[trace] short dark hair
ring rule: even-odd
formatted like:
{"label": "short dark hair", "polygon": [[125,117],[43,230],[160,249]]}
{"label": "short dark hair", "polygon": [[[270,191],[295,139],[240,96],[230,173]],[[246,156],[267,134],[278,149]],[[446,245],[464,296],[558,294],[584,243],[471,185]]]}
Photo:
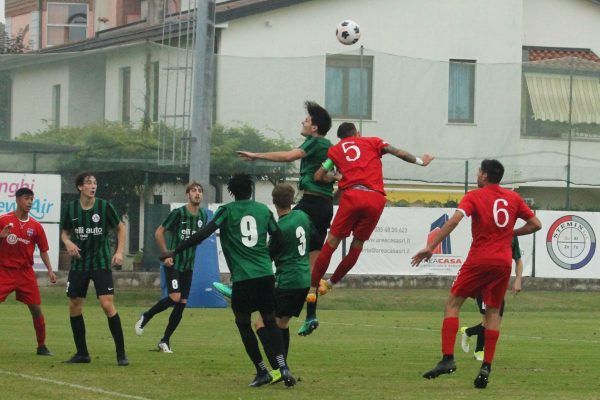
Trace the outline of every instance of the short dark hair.
{"label": "short dark hair", "polygon": [[273,204],[278,207],[284,209],[290,208],[293,203],[295,192],[294,187],[287,183],[280,183],[273,188],[272,194]]}
{"label": "short dark hair", "polygon": [[91,172],[87,171],[83,172],[82,172],[76,176],[75,180],[75,184],[78,191],[79,191],[79,186],[81,186],[83,185],[86,178],[91,177],[95,177],[95,174]]}
{"label": "short dark hair", "polygon": [[187,194],[195,187],[199,187],[201,192],[203,192],[203,186],[199,183],[195,181],[191,181],[186,187],[186,194]]}
{"label": "short dark hair", "polygon": [[33,196],[34,194],[34,193],[31,189],[24,187],[22,187],[15,192],[15,198],[18,198],[22,196],[27,195]]}
{"label": "short dark hair", "polygon": [[357,131],[356,127],[353,123],[347,122],[343,122],[338,128],[337,133],[337,137],[341,139],[343,139],[347,137],[350,137],[355,135]]}
{"label": "short dark hair", "polygon": [[232,176],[229,180],[227,184],[227,189],[230,194],[233,195],[236,200],[245,200],[250,199],[253,190],[253,186],[251,177],[248,174],[240,173]]}
{"label": "short dark hair", "polygon": [[502,164],[498,160],[492,159],[484,159],[481,164],[481,171],[487,174],[487,181],[494,184],[498,184],[502,180],[504,172],[504,168]]}
{"label": "short dark hair", "polygon": [[318,133],[324,137],[330,129],[332,124],[332,120],[330,114],[325,109],[315,102],[311,101],[306,101],[304,105],[308,113],[311,118],[312,124],[318,127]]}

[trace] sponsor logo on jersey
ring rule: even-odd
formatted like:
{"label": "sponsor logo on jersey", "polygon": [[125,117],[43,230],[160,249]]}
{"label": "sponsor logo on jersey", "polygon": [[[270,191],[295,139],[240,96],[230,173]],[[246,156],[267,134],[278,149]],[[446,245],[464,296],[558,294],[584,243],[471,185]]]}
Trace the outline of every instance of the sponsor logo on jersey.
{"label": "sponsor logo on jersey", "polygon": [[567,270],[575,270],[585,267],[591,260],[595,252],[596,246],[596,237],[591,225],[584,219],[575,215],[566,215],[556,220],[549,229],[546,238],[546,247],[549,255],[556,265]]}
{"label": "sponsor logo on jersey", "polygon": [[9,234],[6,239],[7,243],[11,245],[13,245],[17,243],[18,241],[18,239],[16,235],[14,234]]}
{"label": "sponsor logo on jersey", "polygon": [[28,245],[32,242],[31,241],[23,238],[18,237],[16,234],[9,234],[6,238],[6,242],[10,245],[14,245],[20,242],[26,245]]}

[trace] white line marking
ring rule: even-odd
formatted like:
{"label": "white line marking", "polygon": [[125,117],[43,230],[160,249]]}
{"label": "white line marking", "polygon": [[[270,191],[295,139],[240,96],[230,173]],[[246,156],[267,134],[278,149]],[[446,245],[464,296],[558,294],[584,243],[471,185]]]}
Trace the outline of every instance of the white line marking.
{"label": "white line marking", "polygon": [[151,400],[144,397],[129,395],[97,388],[91,387],[54,380],[37,376],[29,375],[20,373],[16,373],[0,369],[0,374],[18,377],[26,379],[44,382],[73,388],[101,394],[130,399],[141,400]]}

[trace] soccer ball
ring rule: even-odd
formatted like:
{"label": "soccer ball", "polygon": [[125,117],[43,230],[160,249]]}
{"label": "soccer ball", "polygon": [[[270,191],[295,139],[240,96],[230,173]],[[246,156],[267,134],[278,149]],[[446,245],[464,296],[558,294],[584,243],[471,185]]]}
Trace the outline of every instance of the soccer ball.
{"label": "soccer ball", "polygon": [[350,20],[344,20],[339,23],[336,32],[336,36],[339,42],[345,45],[351,45],[355,43],[359,40],[361,34],[359,25],[355,22]]}

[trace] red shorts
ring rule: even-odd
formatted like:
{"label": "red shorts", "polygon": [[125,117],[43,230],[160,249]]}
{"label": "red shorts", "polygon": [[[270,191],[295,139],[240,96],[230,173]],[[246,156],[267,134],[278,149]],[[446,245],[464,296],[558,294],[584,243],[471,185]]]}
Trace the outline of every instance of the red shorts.
{"label": "red shorts", "polygon": [[16,299],[28,305],[41,304],[41,299],[36,277],[32,268],[21,268],[17,269],[13,268],[4,268],[0,267],[0,302],[4,301],[11,292],[16,292]]}
{"label": "red shorts", "polygon": [[356,239],[363,241],[368,240],[376,226],[385,207],[386,199],[381,193],[377,192],[355,189],[347,189],[342,192],[338,210],[334,218],[330,231],[331,234],[339,238],[344,238],[349,236],[351,232]]}
{"label": "red shorts", "polygon": [[451,293],[456,296],[465,298],[470,297],[474,298],[481,295],[485,304],[490,307],[499,309],[502,305],[505,294],[509,284],[511,270],[510,266],[469,265],[465,264],[460,268],[451,289]]}

